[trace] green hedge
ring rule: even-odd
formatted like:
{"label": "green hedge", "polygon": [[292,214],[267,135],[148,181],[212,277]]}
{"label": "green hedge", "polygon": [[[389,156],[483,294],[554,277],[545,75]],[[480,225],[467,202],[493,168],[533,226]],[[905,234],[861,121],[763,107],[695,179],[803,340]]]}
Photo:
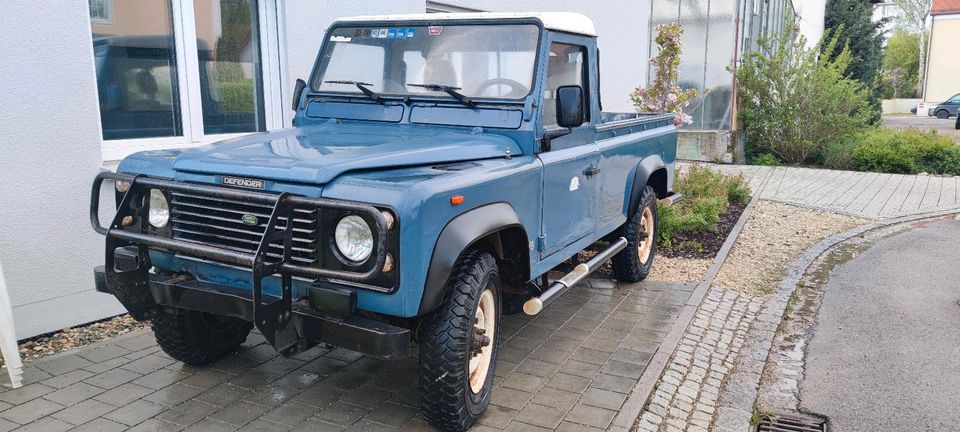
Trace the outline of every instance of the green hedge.
{"label": "green hedge", "polygon": [[922,172],[938,174],[960,175],[960,148],[951,138],[938,134],[934,131],[924,132],[912,129],[901,130],[873,129],[859,134],[852,142],[847,144],[851,149],[849,153],[851,157],[849,163],[856,170],[911,174]]}

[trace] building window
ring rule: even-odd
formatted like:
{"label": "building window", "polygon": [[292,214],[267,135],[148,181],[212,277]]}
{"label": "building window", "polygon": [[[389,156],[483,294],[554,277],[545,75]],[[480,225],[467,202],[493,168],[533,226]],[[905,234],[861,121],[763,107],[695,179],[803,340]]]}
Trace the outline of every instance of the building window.
{"label": "building window", "polygon": [[95,23],[108,23],[112,22],[112,0],[89,0],[90,20]]}
{"label": "building window", "polygon": [[[279,58],[263,52],[279,52],[279,46],[265,46],[265,40],[277,45],[276,0],[142,0],[135,2],[115,2],[111,0],[90,0],[91,24],[103,138],[103,160],[117,160],[139,150],[184,147],[217,141],[239,134],[256,132],[282,126],[283,122],[279,98]],[[102,21],[103,9],[109,10],[109,22]]]}

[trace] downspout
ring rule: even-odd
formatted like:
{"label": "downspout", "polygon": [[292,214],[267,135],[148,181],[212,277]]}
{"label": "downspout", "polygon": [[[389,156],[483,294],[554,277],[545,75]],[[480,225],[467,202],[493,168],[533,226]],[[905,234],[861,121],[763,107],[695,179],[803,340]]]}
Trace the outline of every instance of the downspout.
{"label": "downspout", "polygon": [[22,386],[22,361],[19,354],[13,319],[12,309],[3,273],[2,265],[0,265],[0,352],[5,362],[5,366],[10,379],[10,383],[13,388],[18,388]]}

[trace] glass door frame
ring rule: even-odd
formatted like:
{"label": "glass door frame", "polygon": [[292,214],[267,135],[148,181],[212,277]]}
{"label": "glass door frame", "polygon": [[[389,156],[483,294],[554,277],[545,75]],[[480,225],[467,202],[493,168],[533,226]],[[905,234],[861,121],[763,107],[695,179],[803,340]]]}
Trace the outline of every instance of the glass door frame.
{"label": "glass door frame", "polygon": [[[176,70],[180,100],[180,110],[183,136],[107,140],[103,140],[101,130],[101,157],[103,162],[117,161],[133,153],[148,150],[187,148],[246,135],[250,133],[204,134],[203,110],[200,85],[195,12],[193,0],[169,0],[171,5],[172,25],[177,66]],[[290,116],[282,107],[283,93],[282,77],[286,67],[284,59],[282,42],[280,0],[256,0],[261,63],[265,127],[268,131],[284,127]]]}

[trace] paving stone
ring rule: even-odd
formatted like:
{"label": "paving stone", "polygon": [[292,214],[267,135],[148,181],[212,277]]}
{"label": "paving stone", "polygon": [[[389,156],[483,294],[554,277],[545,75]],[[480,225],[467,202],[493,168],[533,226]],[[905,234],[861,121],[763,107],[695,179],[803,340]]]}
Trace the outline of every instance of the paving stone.
{"label": "paving stone", "polygon": [[41,398],[29,401],[6,410],[0,413],[0,417],[9,421],[23,425],[27,424],[62,409],[64,406]]}
{"label": "paving stone", "polygon": [[316,418],[342,426],[349,426],[358,420],[366,414],[367,410],[364,408],[342,402],[334,402],[316,414]]}
{"label": "paving stone", "polygon": [[270,407],[245,401],[238,401],[223,408],[219,411],[209,416],[211,418],[222,422],[240,426],[247,424],[270,410]]}
{"label": "paving stone", "polygon": [[578,404],[566,415],[565,420],[575,423],[599,428],[606,429],[616,414],[616,411],[580,404]]}
{"label": "paving stone", "polygon": [[[251,392],[246,389],[228,383],[224,383],[212,389],[199,394],[194,399],[216,406],[221,407],[226,406],[240,399]],[[179,383],[176,386],[184,385],[185,384]]]}
{"label": "paving stone", "polygon": [[610,360],[605,364],[601,370],[604,373],[615,375],[627,378],[636,379],[640,377],[644,368],[633,364]]}
{"label": "paving stone", "polygon": [[[51,417],[43,418],[14,430],[17,432],[55,432],[71,430],[73,425]],[[90,430],[88,429],[76,428],[72,430]],[[107,430],[117,430],[115,429],[104,429]]]}
{"label": "paving stone", "polygon": [[371,409],[378,407],[385,401],[391,398],[391,394],[381,390],[371,385],[365,385],[353,391],[344,393],[340,398],[341,401]]}
{"label": "paving stone", "polygon": [[25,385],[17,389],[12,389],[2,393],[0,393],[0,401],[8,403],[12,405],[18,405],[56,391],[56,388],[46,385],[38,383],[34,383]]}
{"label": "paving stone", "polygon": [[311,418],[302,424],[292,430],[292,432],[338,432],[344,430],[344,428],[340,426],[314,418]]}
{"label": "paving stone", "polygon": [[568,391],[580,393],[588,386],[591,381],[590,379],[563,373],[557,373],[546,382],[546,386]]}
{"label": "paving stone", "polygon": [[559,409],[565,411],[569,411],[575,404],[582,394],[579,393],[571,392],[549,387],[544,387],[535,395],[532,401],[537,404]]}
{"label": "paving stone", "polygon": [[101,402],[92,399],[88,399],[52,414],[52,417],[76,425],[84,424],[94,419],[102,416],[118,408],[117,407]]}
{"label": "paving stone", "polygon": [[417,414],[417,410],[412,408],[390,403],[386,403],[368,413],[364,418],[365,419],[393,427],[397,428],[401,427]]}
{"label": "paving stone", "polygon": [[561,372],[590,379],[594,378],[602,367],[601,365],[570,359],[560,369]]}
{"label": "paving stone", "polygon": [[627,395],[626,394],[595,388],[589,388],[582,394],[581,403],[592,406],[614,410],[619,410],[621,406],[626,399]]}
{"label": "paving stone", "polygon": [[517,372],[513,372],[504,380],[503,387],[511,388],[522,391],[533,393],[539,390],[543,386],[545,379],[538,376]]}
{"label": "paving stone", "polygon": [[539,360],[528,358],[522,362],[516,370],[516,371],[545,378],[550,377],[560,369],[560,365]]}
{"label": "paving stone", "polygon": [[533,395],[533,393],[523,391],[504,387],[495,387],[491,396],[491,402],[492,404],[517,410],[523,407]]}
{"label": "paving stone", "polygon": [[183,429],[181,426],[154,418],[155,419],[149,419],[127,430],[127,432],[177,432]]}
{"label": "paving stone", "polygon": [[179,381],[182,384],[203,389],[210,389],[230,379],[233,375],[213,369],[202,369]]}
{"label": "paving stone", "polygon": [[83,381],[88,384],[89,384],[108,390],[141,377],[142,375],[125,369],[114,369],[97,375]]}
{"label": "paving stone", "polygon": [[117,368],[129,362],[130,360],[124,357],[119,357],[93,364],[92,364],[82,369],[97,374],[103,373]]}
{"label": "paving stone", "polygon": [[534,403],[530,403],[525,406],[518,414],[514,420],[542,427],[552,429],[556,429],[566,413],[566,411],[555,408],[539,405]]}
{"label": "paving stone", "polygon": [[204,390],[183,384],[176,383],[153,392],[145,396],[144,400],[167,406],[175,406],[182,402],[197,396],[201,394]]}
{"label": "paving stone", "polygon": [[160,389],[175,383],[191,376],[191,374],[186,372],[167,369],[160,369],[145,375],[132,381],[135,384],[156,390]]}
{"label": "paving stone", "polygon": [[117,406],[122,406],[134,401],[153,392],[151,389],[130,383],[127,383],[105,392],[98,395],[94,399]]}
{"label": "paving stone", "polygon": [[132,426],[140,423],[168,409],[162,405],[143,400],[138,400],[120,408],[102,417],[128,426]]}
{"label": "paving stone", "polygon": [[94,363],[75,354],[68,354],[37,361],[31,365],[36,367],[52,375],[57,375],[64,374],[71,371],[89,366]]}
{"label": "paving stone", "polygon": [[301,393],[292,399],[291,401],[307,405],[316,408],[322,408],[337,400],[346,393],[342,390],[320,384],[310,388]]}
{"label": "paving stone", "polygon": [[65,406],[69,406],[96,396],[104,392],[104,389],[83,382],[79,382],[45,395],[45,399],[52,401]]}
{"label": "paving stone", "polygon": [[572,354],[571,359],[574,359],[583,362],[601,365],[605,363],[610,358],[611,354],[607,352],[586,348],[579,348]]}
{"label": "paving stone", "polygon": [[130,334],[123,337],[114,339],[112,343],[113,343],[132,352],[142,351],[156,346],[156,341],[152,332],[147,331],[142,333]]}
{"label": "paving stone", "polygon": [[83,369],[78,369],[70,372],[52,377],[42,381],[42,384],[59,389],[66,387],[70,385],[84,380],[95,375],[96,374]]}
{"label": "paving stone", "polygon": [[306,405],[292,402],[288,402],[266,413],[261,418],[293,427],[302,423],[316,412],[316,408]]}
{"label": "paving stone", "polygon": [[284,432],[290,429],[288,426],[281,424],[268,421],[267,420],[257,419],[239,429],[240,432]]}
{"label": "paving stone", "polygon": [[189,400],[166,411],[157,416],[158,419],[173,423],[183,427],[187,427],[196,423],[218,410],[218,407],[202,402],[193,400]]}
{"label": "paving stone", "polygon": [[130,354],[131,351],[116,344],[112,343],[105,343],[77,352],[78,355],[94,363],[98,363],[118,357]]}
{"label": "paving stone", "polygon": [[225,423],[212,419],[204,419],[199,422],[183,430],[186,432],[225,432],[237,430],[237,426]]}
{"label": "paving stone", "polygon": [[242,396],[244,401],[250,402],[270,407],[276,407],[297,395],[298,390],[278,385],[271,385],[258,388]]}
{"label": "paving stone", "polygon": [[478,420],[480,424],[490,426],[499,429],[503,429],[516,417],[520,410],[494,405],[490,405],[481,416]]}

